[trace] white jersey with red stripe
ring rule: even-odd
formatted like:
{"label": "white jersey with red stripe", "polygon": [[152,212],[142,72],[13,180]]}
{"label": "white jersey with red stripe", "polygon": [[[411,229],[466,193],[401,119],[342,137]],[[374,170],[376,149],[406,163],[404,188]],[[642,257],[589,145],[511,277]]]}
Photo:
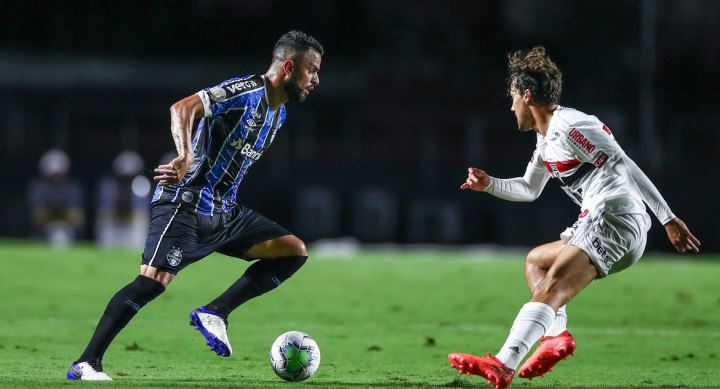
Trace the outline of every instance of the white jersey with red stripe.
{"label": "white jersey with red stripe", "polygon": [[593,214],[603,211],[608,200],[619,199],[627,200],[619,204],[614,204],[614,208],[621,205],[623,213],[645,213],[645,207],[642,201],[642,196],[627,182],[627,178],[611,168],[625,154],[611,132],[597,117],[585,114],[575,109],[558,106],[554,113],[545,136],[537,134],[536,150],[533,157],[538,164],[542,163],[552,177],[558,180],[562,188],[577,205]]}
{"label": "white jersey with red stripe", "polygon": [[571,108],[558,106],[554,112],[545,136],[538,134],[536,148],[524,176],[512,179],[500,179],[491,177],[491,182],[486,191],[494,196],[513,201],[531,201],[538,197],[550,177],[557,179],[563,189],[573,201],[581,207],[582,212],[596,215],[606,211],[616,214],[645,213],[644,199],[663,224],[675,217],[655,187],[645,175],[625,153],[615,139],[611,131],[596,117]]}

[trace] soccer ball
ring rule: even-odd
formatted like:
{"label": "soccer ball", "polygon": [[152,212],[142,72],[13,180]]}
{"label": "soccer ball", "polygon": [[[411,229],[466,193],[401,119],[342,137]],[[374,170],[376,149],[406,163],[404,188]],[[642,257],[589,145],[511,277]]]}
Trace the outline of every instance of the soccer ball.
{"label": "soccer ball", "polygon": [[314,339],[307,334],[299,331],[289,331],[279,336],[274,342],[270,351],[270,360],[271,366],[277,375],[285,380],[295,382],[305,380],[313,375],[318,369],[320,362],[320,350]]}

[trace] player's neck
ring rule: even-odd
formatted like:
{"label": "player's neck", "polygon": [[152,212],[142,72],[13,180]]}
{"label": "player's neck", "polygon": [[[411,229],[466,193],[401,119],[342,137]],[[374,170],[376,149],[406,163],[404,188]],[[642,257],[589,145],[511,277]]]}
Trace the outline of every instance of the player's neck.
{"label": "player's neck", "polygon": [[553,105],[531,106],[530,109],[532,114],[535,121],[535,131],[544,136],[545,136],[548,130],[550,122],[553,116],[554,112],[557,107],[557,104],[551,104]]}
{"label": "player's neck", "polygon": [[277,109],[288,100],[287,95],[283,87],[282,76],[271,67],[264,75],[265,80],[266,92],[268,103],[272,109]]}

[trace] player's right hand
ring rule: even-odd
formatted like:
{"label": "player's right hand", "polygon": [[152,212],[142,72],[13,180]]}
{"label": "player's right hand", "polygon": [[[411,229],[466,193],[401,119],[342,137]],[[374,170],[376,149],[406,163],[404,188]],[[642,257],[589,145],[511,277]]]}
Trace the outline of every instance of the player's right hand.
{"label": "player's right hand", "polygon": [[176,184],[185,176],[190,164],[190,158],[181,156],[178,156],[167,164],[161,165],[154,169],[155,177],[154,175],[154,180],[161,186]]}
{"label": "player's right hand", "polygon": [[485,171],[472,167],[468,168],[468,176],[465,182],[460,187],[461,190],[465,190],[468,189],[476,191],[483,191],[489,186],[490,182],[490,177]]}
{"label": "player's right hand", "polygon": [[669,239],[678,252],[683,253],[692,251],[693,252],[698,253],[701,244],[698,238],[693,235],[683,221],[677,217],[666,223],[664,226]]}

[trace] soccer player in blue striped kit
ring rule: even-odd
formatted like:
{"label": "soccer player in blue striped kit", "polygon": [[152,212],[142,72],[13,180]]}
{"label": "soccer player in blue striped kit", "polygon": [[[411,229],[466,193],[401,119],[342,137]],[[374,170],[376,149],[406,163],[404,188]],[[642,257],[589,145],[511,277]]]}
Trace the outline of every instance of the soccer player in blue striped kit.
{"label": "soccer player in blue striped kit", "polygon": [[[162,293],[180,270],[215,251],[254,262],[238,280],[216,299],[190,313],[190,322],[204,337],[211,348],[220,356],[229,357],[232,350],[227,334],[227,317],[236,308],[245,302],[273,289],[289,278],[306,262],[307,254],[304,242],[283,227],[252,210],[236,203],[237,189],[251,165],[257,161],[272,143],[286,116],[284,104],[288,102],[302,102],[319,83],[318,75],[324,50],[321,44],[311,36],[299,31],[292,31],[280,37],[274,47],[272,63],[265,74],[233,78],[213,87],[204,89],[175,103],[171,108],[171,129],[178,155],[174,160],[155,169],[158,185],[152,200],[151,224],[144,249],[139,275],[111,298],[86,349],[68,370],[67,378],[71,380],[111,380],[102,368],[102,358],[110,343],[142,307]],[[193,132],[195,118],[200,118],[197,129]]]}

